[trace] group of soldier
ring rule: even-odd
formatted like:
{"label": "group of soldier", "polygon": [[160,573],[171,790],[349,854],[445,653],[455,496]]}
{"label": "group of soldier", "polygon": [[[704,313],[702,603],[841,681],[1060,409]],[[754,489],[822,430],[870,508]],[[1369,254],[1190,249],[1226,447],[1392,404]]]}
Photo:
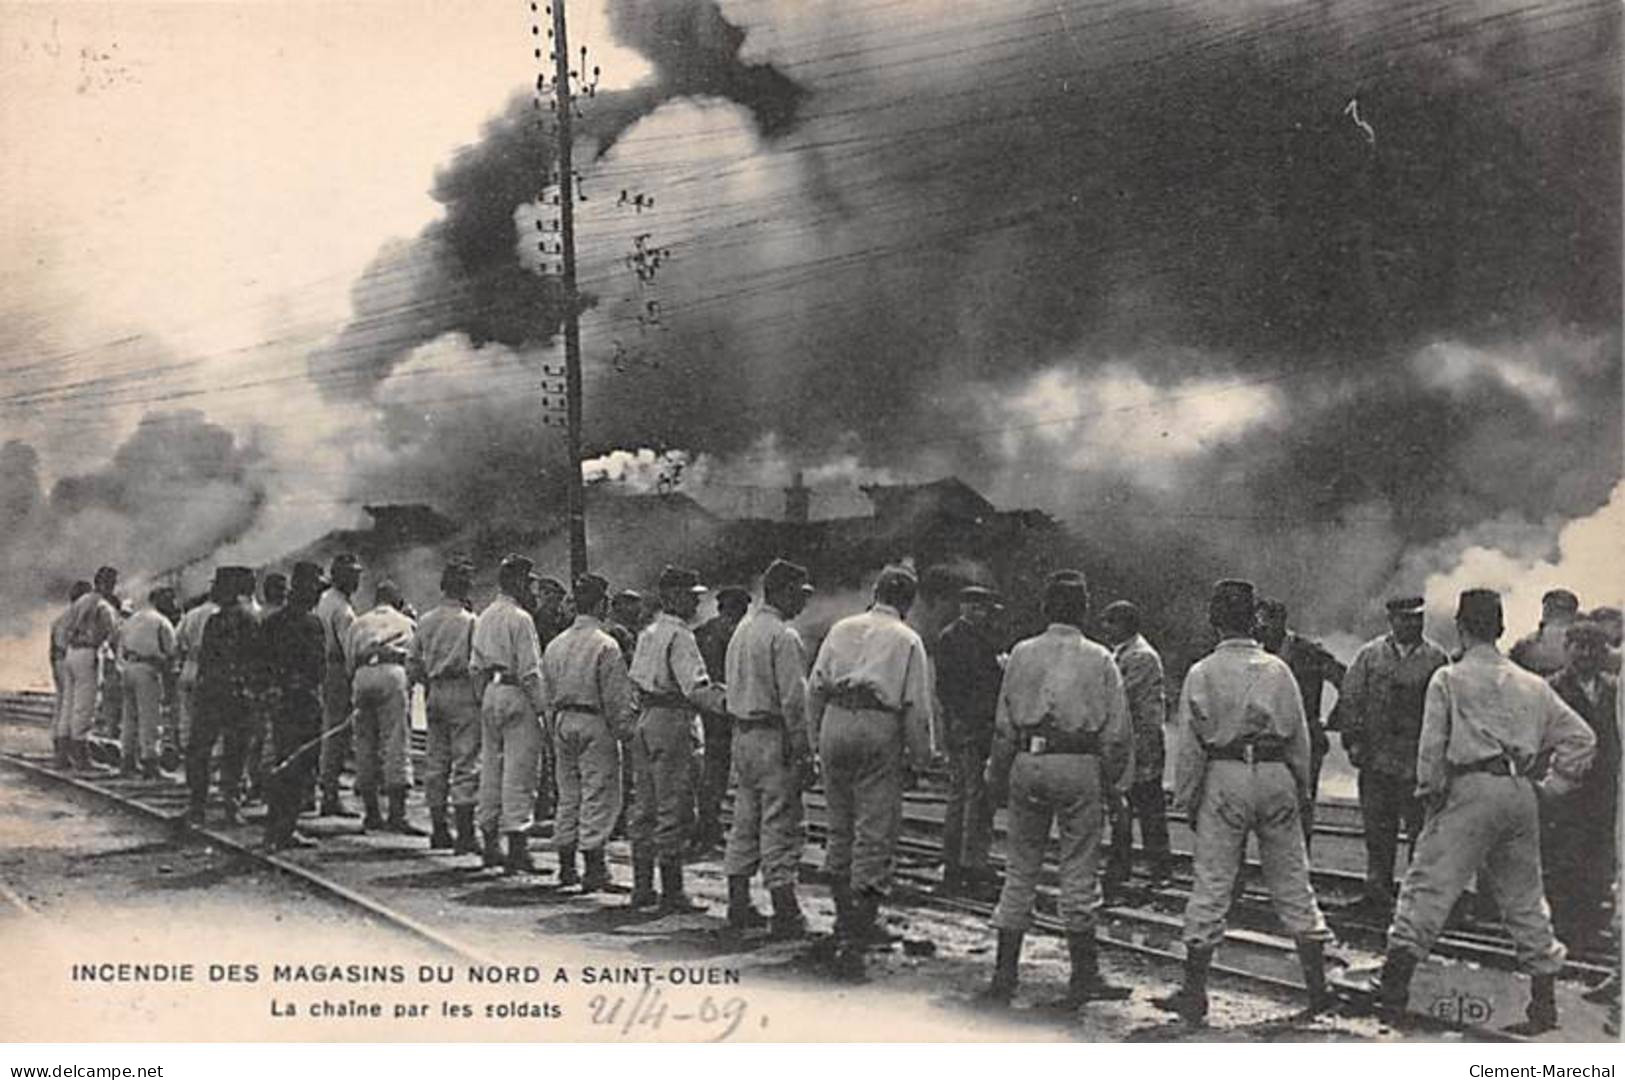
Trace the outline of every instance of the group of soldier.
{"label": "group of soldier", "polygon": [[[631,905],[673,913],[701,910],[684,888],[684,862],[700,849],[722,845],[729,927],[795,939],[808,930],[797,896],[805,792],[821,780],[827,812],[826,870],[836,908],[831,964],[842,977],[862,977],[865,951],[886,938],[878,912],[891,887],[907,776],[946,753],[950,782],[944,837],[943,892],[997,892],[995,969],[985,1000],[1010,1002],[1051,830],[1059,831],[1059,905],[1073,968],[1064,1004],[1128,996],[1099,974],[1095,926],[1105,896],[1129,878],[1132,827],[1138,822],[1150,881],[1171,875],[1164,776],[1167,711],[1163,667],[1133,603],[1118,600],[1092,616],[1088,584],[1077,570],[1053,573],[1042,590],[1043,631],[1006,649],[994,590],[973,584],[931,649],[907,622],[919,582],[905,565],[881,571],[868,610],[835,622],[811,662],[793,624],[813,590],[806,569],[780,558],[764,569],[759,602],[741,587],[717,591],[718,618],[691,630],[705,588],[695,571],[666,567],[655,604],[586,573],[569,594],[516,554],[497,567],[498,596],[476,614],[470,564],[446,565],[439,604],[419,618],[390,580],[375,583],[372,609],[356,614],[361,562],[342,553],[328,567],[296,562],[289,578],[267,574],[262,607],[251,569],[219,567],[207,600],[179,614],[172,591],[155,589],[140,612],[120,613],[116,571],[103,567],[52,628],[52,660],[61,691],[54,737],[62,764],[84,768],[99,654],[111,648],[122,672],[124,771],[158,776],[163,687],[175,679],[192,820],[202,822],[219,742],[219,792],[227,820],[237,820],[244,761],[256,761],[268,848],[314,844],[296,828],[302,812],[357,817],[340,796],[340,772],[353,754],[363,829],[422,835],[407,819],[409,702],[414,685],[425,686],[428,741],[424,781],[432,849],[479,856],[485,867],[535,873],[528,840],[539,813],[551,808],[560,884],[593,893],[611,886],[606,846],[623,826],[632,851]],[[1474,876],[1494,898],[1533,986],[1525,1032],[1556,1026],[1553,981],[1567,950],[1600,931],[1613,879],[1619,769],[1618,612],[1580,617],[1572,592],[1548,593],[1542,628],[1503,657],[1501,597],[1488,589],[1463,592],[1455,620],[1461,647],[1454,659],[1424,636],[1421,598],[1388,601],[1389,632],[1363,646],[1348,667],[1287,627],[1286,609],[1241,580],[1217,583],[1208,606],[1216,647],[1188,670],[1172,716],[1173,802],[1194,828],[1194,881],[1184,915],[1184,985],[1158,1004],[1195,1024],[1205,1021],[1207,973],[1236,893],[1248,836],[1256,837],[1265,881],[1278,917],[1298,944],[1312,1016],[1333,1006],[1325,981],[1326,922],[1310,882],[1309,844],[1327,727],[1335,728],[1358,775],[1368,858],[1364,907],[1392,920],[1378,1001],[1402,1014],[1411,977]],[[1008,806],[1003,882],[988,861],[995,807]],[[1395,868],[1402,829],[1414,846],[1396,897]],[[1320,719],[1324,684],[1340,695],[1327,726]],[[771,916],[754,907],[757,875],[771,900]],[[731,786],[732,821],[723,837],[721,806]]]}

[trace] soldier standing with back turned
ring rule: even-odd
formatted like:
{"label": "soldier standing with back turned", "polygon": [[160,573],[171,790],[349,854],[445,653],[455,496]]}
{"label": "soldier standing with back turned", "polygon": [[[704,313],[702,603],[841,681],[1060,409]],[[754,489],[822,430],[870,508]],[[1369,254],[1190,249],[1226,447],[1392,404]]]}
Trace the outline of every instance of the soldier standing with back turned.
{"label": "soldier standing with back turned", "polygon": [[[409,667],[412,680],[425,686],[427,732],[428,740],[424,782],[431,822],[430,850],[452,850],[454,854],[472,854],[478,851],[474,820],[478,796],[480,741],[480,703],[476,695],[471,668],[472,639],[476,620],[468,605],[473,570],[465,563],[453,562],[444,567],[441,580],[442,601],[421,618],[410,647]],[[455,841],[448,827],[448,799],[456,832]]]}
{"label": "soldier standing with back turned", "polygon": [[999,643],[991,627],[997,599],[992,591],[982,586],[968,586],[960,591],[960,616],[943,629],[937,641],[935,668],[951,774],[943,834],[944,865],[941,891],[946,895],[994,885],[997,876],[989,865],[994,810],[986,795],[984,776],[994,737],[994,718],[1003,671]]}

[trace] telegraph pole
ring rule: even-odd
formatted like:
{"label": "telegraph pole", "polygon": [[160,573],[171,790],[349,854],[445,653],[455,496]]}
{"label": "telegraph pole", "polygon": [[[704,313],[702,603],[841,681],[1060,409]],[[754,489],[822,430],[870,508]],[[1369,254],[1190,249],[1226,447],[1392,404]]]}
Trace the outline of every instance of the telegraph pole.
{"label": "telegraph pole", "polygon": [[564,311],[568,476],[567,481],[571,576],[573,581],[588,570],[582,465],[582,371],[574,225],[574,184],[572,136],[574,112],[564,0],[551,0],[557,126],[556,130],[562,263],[561,277]]}

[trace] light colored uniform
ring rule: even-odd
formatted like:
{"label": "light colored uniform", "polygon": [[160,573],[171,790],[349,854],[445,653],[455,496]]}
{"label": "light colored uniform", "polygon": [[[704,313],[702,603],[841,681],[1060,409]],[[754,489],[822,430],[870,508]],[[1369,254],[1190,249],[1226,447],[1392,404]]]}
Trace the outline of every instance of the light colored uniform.
{"label": "light colored uniform", "polygon": [[[353,681],[346,662],[345,647],[355,614],[348,595],[331,585],[319,599],[315,613],[323,625],[327,657],[322,693],[323,733],[329,733],[340,727],[350,718]],[[324,798],[329,801],[337,801],[341,774],[352,743],[351,732],[347,730],[334,735],[327,735],[320,747],[319,781]]]}
{"label": "light colored uniform", "polygon": [[64,694],[68,702],[67,737],[76,740],[88,739],[95,722],[100,678],[100,655],[102,647],[112,638],[119,624],[118,610],[97,592],[92,591],[79,598],[68,610],[66,631],[67,651],[63,662]]}
{"label": "light colored uniform", "polygon": [[177,628],[177,646],[182,663],[178,688],[179,708],[180,746],[184,748],[190,744],[190,734],[198,711],[197,689],[199,674],[199,661],[204,631],[208,619],[221,610],[214,600],[207,600],[185,611]]}
{"label": "light colored uniform", "polygon": [[1059,827],[1060,914],[1068,932],[1092,932],[1102,899],[1098,875],[1105,791],[1116,791],[1130,774],[1134,735],[1121,676],[1111,653],[1073,626],[1053,622],[1043,634],[1027,639],[1013,649],[1005,671],[996,712],[993,759],[998,769],[1011,760],[1005,881],[992,922],[1000,930],[1024,932],[1030,928],[1043,858],[1053,820]]}
{"label": "light colored uniform", "polygon": [[51,623],[49,634],[51,671],[56,694],[53,713],[52,732],[53,740],[69,738],[69,697],[65,662],[68,645],[67,634],[69,617],[73,607],[70,603]]}
{"label": "light colored uniform", "polygon": [[345,654],[352,676],[352,707],[355,712],[356,791],[366,793],[404,789],[410,784],[407,759],[408,681],[405,666],[416,630],[413,620],[392,606],[382,603],[353,621],[346,641]]}
{"label": "light colored uniform", "polygon": [[[1417,794],[1431,807],[1400,893],[1388,946],[1423,958],[1428,954],[1454,903],[1476,871],[1496,902],[1522,968],[1530,974],[1556,974],[1562,967],[1567,950],[1555,939],[1543,891],[1536,786],[1528,777],[1538,758],[1550,755],[1549,774],[1541,785],[1554,798],[1570,791],[1589,768],[1597,742],[1592,731],[1543,679],[1519,667],[1489,644],[1477,644],[1459,660],[1435,672],[1428,684],[1417,763]],[[1511,776],[1471,768],[1496,759],[1509,763]]]}
{"label": "light colored uniform", "polygon": [[[1326,940],[1329,936],[1310,884],[1310,867],[1300,821],[1300,798],[1311,783],[1309,734],[1298,683],[1285,663],[1251,639],[1227,638],[1188,671],[1179,704],[1176,738],[1175,805],[1195,819],[1194,885],[1185,912],[1184,941],[1188,947],[1214,948],[1220,943],[1249,833],[1257,836],[1263,873],[1277,915],[1296,941]],[[1259,741],[1281,747],[1283,761],[1210,760],[1210,753]]]}
{"label": "light colored uniform", "polygon": [[412,678],[426,686],[427,743],[425,789],[430,810],[452,806],[474,806],[478,801],[480,732],[480,708],[471,671],[472,641],[476,617],[457,600],[444,600],[421,618],[409,649]]}
{"label": "light colored uniform", "polygon": [[703,743],[703,730],[696,707],[722,712],[725,706],[721,692],[711,684],[694,635],[682,619],[663,611],[640,633],[629,673],[639,693],[640,716],[632,743],[634,770],[634,806],[627,826],[635,857],[646,852],[666,861],[680,858],[692,832],[695,814],[694,769],[696,755]]}
{"label": "light colored uniform", "polygon": [[123,623],[118,635],[122,673],[123,707],[121,729],[122,752],[127,759],[153,760],[158,756],[164,680],[178,651],[176,631],[164,615],[151,607],[145,607]]}
{"label": "light colored uniform", "polygon": [[541,717],[547,710],[546,694],[540,678],[540,654],[534,621],[512,598],[502,593],[478,615],[474,632],[471,664],[477,676],[487,676],[481,707],[481,758],[478,809],[479,825],[487,834],[523,832],[531,825],[543,731]]}
{"label": "light colored uniform", "polygon": [[725,666],[726,704],[732,727],[732,770],[736,790],[732,823],[726,843],[725,869],[728,876],[753,875],[759,867],[769,890],[795,884],[803,843],[803,808],[798,763],[811,759],[810,737],[806,723],[807,660],[800,636],[776,607],[763,603],[744,617],[729,641]]}
{"label": "light colored uniform", "polygon": [[889,888],[902,808],[902,762],[905,744],[914,762],[922,764],[931,756],[933,712],[932,674],[926,649],[918,634],[904,622],[897,608],[877,603],[867,612],[837,621],[823,640],[809,680],[808,709],[810,731],[820,750],[829,821],[826,870],[834,880],[847,880],[854,891],[884,895]]}
{"label": "light colored uniform", "polygon": [[555,846],[593,851],[605,848],[622,804],[620,741],[631,737],[636,718],[632,686],[620,648],[595,616],[579,615],[568,629],[552,638],[542,657],[543,681],[554,718],[557,795]]}

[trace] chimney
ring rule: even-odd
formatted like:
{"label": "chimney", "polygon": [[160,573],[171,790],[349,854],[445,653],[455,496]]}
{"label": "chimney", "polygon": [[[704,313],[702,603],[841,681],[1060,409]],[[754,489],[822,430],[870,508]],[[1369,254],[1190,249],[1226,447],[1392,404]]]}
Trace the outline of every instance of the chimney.
{"label": "chimney", "polygon": [[803,525],[809,523],[810,513],[810,489],[804,486],[802,471],[797,471],[794,475],[792,486],[783,489],[785,496],[785,509],[784,516],[786,521],[793,524]]}

